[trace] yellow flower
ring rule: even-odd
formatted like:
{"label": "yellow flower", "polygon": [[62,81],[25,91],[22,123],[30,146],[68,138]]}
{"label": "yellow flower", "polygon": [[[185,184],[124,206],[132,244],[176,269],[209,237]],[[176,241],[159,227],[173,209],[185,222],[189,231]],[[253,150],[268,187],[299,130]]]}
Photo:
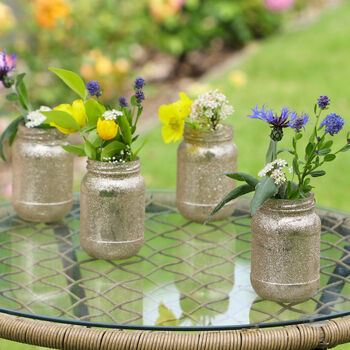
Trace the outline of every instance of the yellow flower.
{"label": "yellow flower", "polygon": [[183,133],[184,127],[184,119],[189,115],[191,106],[193,101],[189,99],[185,93],[181,92],[180,95],[180,100],[176,102],[169,105],[164,105],[160,106],[159,111],[159,117],[160,121],[164,124],[162,128],[162,137],[165,143],[168,143],[172,141],[176,142],[181,139]]}
{"label": "yellow flower", "polygon": [[115,122],[114,120],[103,120],[99,117],[97,124],[97,131],[99,136],[104,140],[110,140],[116,137],[118,130],[118,126]]}
{"label": "yellow flower", "polygon": [[69,15],[69,8],[64,1],[60,0],[36,0],[36,5],[35,14],[36,20],[39,26],[43,28],[51,29],[55,28],[58,21],[63,18],[67,18]]}
{"label": "yellow flower", "polygon": [[[80,127],[81,128],[85,126],[86,125],[87,119],[84,102],[80,99],[81,100],[75,100],[72,105],[66,104],[62,104],[54,108],[54,110],[64,111],[72,116]],[[70,129],[66,129],[59,126],[55,123],[51,122],[50,125],[55,127],[63,133],[66,134],[72,134],[76,132],[76,130]]]}
{"label": "yellow flower", "polygon": [[229,77],[229,81],[233,86],[238,87],[245,86],[247,82],[247,75],[242,71],[234,71],[230,73]]}
{"label": "yellow flower", "polygon": [[16,24],[16,20],[12,10],[10,7],[2,3],[0,3],[0,35],[1,35],[12,29],[15,25]]}

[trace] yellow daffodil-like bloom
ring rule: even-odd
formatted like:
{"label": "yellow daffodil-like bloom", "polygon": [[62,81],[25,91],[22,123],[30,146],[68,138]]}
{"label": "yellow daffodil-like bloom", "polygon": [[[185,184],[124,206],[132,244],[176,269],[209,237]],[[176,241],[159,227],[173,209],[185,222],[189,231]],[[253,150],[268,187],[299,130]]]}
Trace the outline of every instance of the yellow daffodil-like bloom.
{"label": "yellow daffodil-like bloom", "polygon": [[159,111],[159,117],[160,121],[164,124],[162,128],[162,137],[165,143],[174,142],[180,140],[183,134],[184,126],[184,119],[189,115],[193,101],[189,99],[185,93],[181,92],[180,95],[180,100],[176,102],[169,105],[164,105],[160,106]]}
{"label": "yellow daffodil-like bloom", "polygon": [[[64,111],[72,116],[80,127],[81,128],[85,126],[87,121],[87,117],[83,100],[79,99],[81,100],[76,100],[71,104],[73,105],[66,104],[62,104],[54,108],[54,110]],[[50,125],[55,127],[63,133],[66,134],[72,134],[76,132],[76,130],[63,128],[52,122]]]}
{"label": "yellow daffodil-like bloom", "polygon": [[97,131],[99,136],[104,140],[110,140],[116,137],[118,130],[118,126],[115,122],[114,120],[103,120],[99,117],[97,124]]}

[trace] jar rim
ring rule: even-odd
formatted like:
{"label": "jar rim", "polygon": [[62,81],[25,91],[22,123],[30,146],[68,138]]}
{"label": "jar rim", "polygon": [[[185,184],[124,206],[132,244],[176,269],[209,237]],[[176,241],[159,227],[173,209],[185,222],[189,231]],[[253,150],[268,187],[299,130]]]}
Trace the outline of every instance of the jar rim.
{"label": "jar rim", "polygon": [[140,171],[141,163],[139,157],[137,157],[133,160],[128,162],[123,163],[119,163],[105,162],[97,160],[87,159],[87,170],[97,174],[112,175],[125,175],[137,173]]}
{"label": "jar rim", "polygon": [[309,210],[314,208],[316,204],[314,194],[313,192],[308,192],[308,196],[306,198],[292,199],[281,199],[271,198],[266,201],[260,209],[264,210],[275,211],[289,212],[290,211],[304,211]]}
{"label": "jar rim", "polygon": [[54,128],[42,129],[44,128],[29,128],[24,125],[24,123],[20,123],[18,126],[18,134],[20,137],[38,140],[47,140],[62,139],[67,138],[68,135],[61,133],[58,129]]}
{"label": "jar rim", "polygon": [[232,141],[233,137],[233,125],[226,123],[222,123],[220,128],[216,130],[208,129],[209,130],[195,129],[185,123],[184,132],[184,140],[202,142],[221,142]]}

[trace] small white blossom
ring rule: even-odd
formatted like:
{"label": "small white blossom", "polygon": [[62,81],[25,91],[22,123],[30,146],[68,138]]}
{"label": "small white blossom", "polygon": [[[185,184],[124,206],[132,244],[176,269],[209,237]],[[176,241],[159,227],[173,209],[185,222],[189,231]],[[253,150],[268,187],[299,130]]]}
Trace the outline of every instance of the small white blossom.
{"label": "small white blossom", "polygon": [[41,106],[39,109],[31,112],[26,116],[27,121],[25,124],[25,126],[29,128],[33,128],[39,126],[46,120],[46,116],[39,112],[47,111],[51,111],[51,108],[50,108],[46,106]]}
{"label": "small white blossom", "polygon": [[285,160],[281,159],[277,159],[272,162],[265,165],[265,166],[258,174],[259,177],[269,176],[273,178],[275,180],[275,184],[278,186],[286,182],[287,181],[285,173],[281,170],[284,167],[288,165],[288,164]]}
{"label": "small white blossom", "polygon": [[293,173],[294,170],[293,167],[291,167],[287,170],[289,170],[289,173]]}
{"label": "small white blossom", "polygon": [[123,112],[113,109],[114,110],[109,110],[104,113],[103,113],[102,117],[106,120],[117,120],[115,119],[119,116],[122,116],[123,114]]}
{"label": "small white blossom", "polygon": [[224,120],[234,112],[233,107],[229,103],[225,95],[221,93],[216,89],[200,95],[198,97],[194,102],[191,107],[190,119],[191,121],[199,124],[203,127],[213,127],[213,121],[215,121],[217,125],[221,120]]}

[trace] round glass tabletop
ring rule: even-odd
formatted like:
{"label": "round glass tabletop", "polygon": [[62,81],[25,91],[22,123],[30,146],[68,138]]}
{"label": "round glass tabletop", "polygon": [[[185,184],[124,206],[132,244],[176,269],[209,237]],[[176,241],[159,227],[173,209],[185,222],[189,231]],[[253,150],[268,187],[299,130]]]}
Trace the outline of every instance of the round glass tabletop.
{"label": "round glass tabletop", "polygon": [[238,329],[252,327],[266,327],[318,321],[350,314],[350,218],[347,214],[324,209],[319,212],[322,220],[321,267],[321,283],[317,294],[306,302],[296,304],[278,303],[264,300],[257,296],[250,284],[250,230],[249,199],[240,199],[232,216],[227,220],[204,225],[188,221],[176,211],[174,193],[167,191],[152,191],[147,194],[145,243],[138,255],[130,259],[115,261],[96,260],[88,256],[79,246],[79,197],[76,198],[72,211],[63,221],[54,224],[32,223],[21,220],[14,212],[9,201],[0,205],[0,312],[38,319],[83,325],[113,328],[185,330]]}

